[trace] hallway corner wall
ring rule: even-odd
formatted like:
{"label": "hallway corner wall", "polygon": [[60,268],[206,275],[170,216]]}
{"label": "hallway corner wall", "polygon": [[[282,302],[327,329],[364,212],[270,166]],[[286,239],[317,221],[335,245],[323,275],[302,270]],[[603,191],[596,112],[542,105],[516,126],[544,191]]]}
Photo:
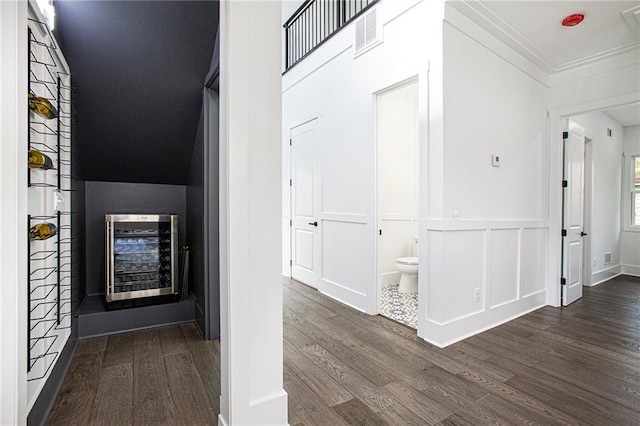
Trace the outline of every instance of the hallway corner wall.
{"label": "hallway corner wall", "polygon": [[[427,225],[427,288],[426,325],[418,334],[435,345],[445,346],[512,319],[544,305],[546,297],[545,278],[549,232],[546,208],[547,204],[548,164],[547,88],[544,73],[456,11],[447,6],[443,28],[444,65],[443,69],[444,101],[442,161],[442,207],[440,215],[431,215]],[[498,164],[494,164],[494,156],[499,158]]]}

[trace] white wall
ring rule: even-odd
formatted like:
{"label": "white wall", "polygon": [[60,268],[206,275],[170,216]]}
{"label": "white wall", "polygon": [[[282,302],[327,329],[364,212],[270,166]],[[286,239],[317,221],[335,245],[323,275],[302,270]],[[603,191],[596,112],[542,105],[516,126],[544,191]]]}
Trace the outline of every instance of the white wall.
{"label": "white wall", "polygon": [[[631,229],[623,223],[623,228],[621,240],[621,256],[622,272],[631,275],[640,276],[640,231]],[[626,156],[640,155],[640,125],[624,128],[624,152]],[[630,209],[631,207],[628,197],[627,192],[622,194],[623,200],[623,208]],[[623,215],[624,220],[629,220],[628,216]],[[628,177],[625,174],[625,179]]]}
{"label": "white wall", "polygon": [[220,135],[220,252],[221,274],[220,298],[221,304],[221,397],[219,425],[287,425],[287,395],[283,388],[282,320],[282,293],[280,267],[280,208],[281,138],[280,31],[281,3],[276,1],[251,2],[245,1],[225,1],[220,3]]}
{"label": "white wall", "polygon": [[[541,306],[545,299],[545,275],[548,226],[546,221],[547,151],[547,95],[545,83],[536,78],[540,73],[529,64],[523,67],[521,58],[506,49],[504,45],[452,10],[446,7],[446,21],[444,25],[444,121],[442,208],[441,215],[431,214],[428,226],[428,284],[426,318],[426,330],[418,330],[420,335],[435,344],[442,346],[501,323]],[[492,155],[500,156],[500,167],[492,167]]]}
{"label": "white wall", "polygon": [[378,95],[376,99],[376,132],[378,148],[377,172],[378,190],[379,227],[382,232],[378,239],[378,273],[383,286],[399,283],[400,275],[395,265],[396,258],[415,255],[414,236],[418,234],[419,168],[419,122],[418,85],[415,81]]}
{"label": "white wall", "polygon": [[[621,197],[623,137],[623,127],[600,111],[571,117],[571,119],[585,129],[585,136],[593,141],[592,222],[584,226],[590,237],[592,270],[591,285],[595,285],[620,273],[621,252],[620,248],[621,228]],[[605,265],[604,259],[605,253],[611,253],[612,259],[610,264]],[[613,129],[613,137],[609,138],[606,133],[608,128]]]}
{"label": "white wall", "polygon": [[281,10],[281,23],[284,24],[292,15],[304,2],[304,0],[283,0]]}
{"label": "white wall", "polygon": [[[460,219],[517,220],[542,220],[545,213],[543,209],[544,157],[546,146],[546,95],[545,86],[451,25],[446,24],[444,28],[445,67],[444,76],[445,113],[444,118],[445,145],[444,158],[444,218],[452,218],[451,206],[458,206]],[[491,161],[492,155],[498,155],[502,161],[500,167],[493,167]]]}
{"label": "white wall", "polygon": [[[289,224],[289,169],[288,162],[290,129],[318,116],[318,136],[321,148],[320,160],[322,172],[321,191],[321,215],[318,219],[323,241],[320,290],[359,309],[373,313],[375,309],[374,287],[374,244],[377,226],[375,222],[375,194],[374,93],[418,75],[421,97],[426,95],[427,57],[433,50],[427,39],[437,45],[439,28],[432,28],[436,35],[431,37],[424,20],[431,4],[418,1],[396,2],[383,1],[376,5],[381,30],[380,34],[381,44],[361,55],[354,55],[354,27],[353,23],[337,34],[283,76],[283,209],[283,223]],[[285,244],[284,254],[290,253],[288,231],[282,236]],[[288,275],[288,258],[283,264],[283,272]],[[350,264],[364,265],[359,268],[349,268]],[[421,111],[426,111],[426,103],[421,106]]]}

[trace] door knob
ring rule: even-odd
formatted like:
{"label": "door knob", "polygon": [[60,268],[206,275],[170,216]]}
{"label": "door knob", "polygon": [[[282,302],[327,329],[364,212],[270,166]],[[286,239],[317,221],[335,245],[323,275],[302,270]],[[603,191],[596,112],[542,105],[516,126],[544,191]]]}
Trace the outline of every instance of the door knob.
{"label": "door knob", "polygon": [[588,234],[584,232],[581,232],[581,236],[587,236]]}
{"label": "door knob", "polygon": [[308,224],[313,226],[316,227],[318,226],[318,222],[316,221],[312,222],[309,222]]}

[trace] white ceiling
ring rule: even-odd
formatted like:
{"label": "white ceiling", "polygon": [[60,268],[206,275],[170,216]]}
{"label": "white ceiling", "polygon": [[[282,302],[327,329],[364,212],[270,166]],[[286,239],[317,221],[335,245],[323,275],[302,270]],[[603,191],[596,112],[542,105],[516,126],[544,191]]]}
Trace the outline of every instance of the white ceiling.
{"label": "white ceiling", "polygon": [[[640,52],[640,1],[586,1],[582,0],[550,1],[515,0],[507,1],[448,0],[447,3],[530,60],[548,73],[553,73],[605,58],[632,51]],[[564,17],[574,13],[583,13],[586,19],[579,25],[574,27],[562,27],[561,22]]]}
{"label": "white ceiling", "polygon": [[624,127],[640,125],[640,103],[633,104],[602,111],[609,117]]}

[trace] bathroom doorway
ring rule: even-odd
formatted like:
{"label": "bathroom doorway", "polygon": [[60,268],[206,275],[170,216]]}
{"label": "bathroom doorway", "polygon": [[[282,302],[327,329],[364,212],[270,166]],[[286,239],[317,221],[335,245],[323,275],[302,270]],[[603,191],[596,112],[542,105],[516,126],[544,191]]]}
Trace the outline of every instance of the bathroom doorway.
{"label": "bathroom doorway", "polygon": [[419,230],[419,122],[418,79],[414,78],[393,86],[375,94],[375,130],[377,146],[377,248],[376,277],[378,293],[378,313],[413,328],[417,328],[417,307],[418,303],[417,284],[418,263],[417,242]]}

